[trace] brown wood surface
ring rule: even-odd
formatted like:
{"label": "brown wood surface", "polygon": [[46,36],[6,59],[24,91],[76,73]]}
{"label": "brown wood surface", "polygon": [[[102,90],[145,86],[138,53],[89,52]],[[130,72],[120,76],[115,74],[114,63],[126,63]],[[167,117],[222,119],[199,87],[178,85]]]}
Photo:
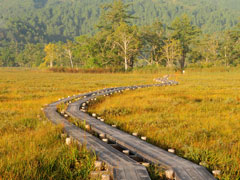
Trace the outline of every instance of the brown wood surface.
{"label": "brown wood surface", "polygon": [[136,137],[124,132],[117,129],[102,122],[91,116],[86,113],[80,111],[79,109],[82,103],[85,103],[93,98],[98,96],[102,96],[107,94],[117,92],[120,90],[131,90],[139,88],[150,87],[155,86],[172,85],[177,84],[177,82],[172,82],[174,83],[170,83],[150,85],[134,86],[128,87],[110,88],[86,94],[85,95],[86,97],[73,103],[68,106],[67,113],[71,116],[85,122],[90,125],[93,131],[99,134],[102,133],[106,134],[107,138],[115,142],[125,148],[130,150],[133,153],[140,156],[148,161],[152,163],[157,164],[167,169],[172,169],[175,174],[175,178],[178,180],[213,180],[215,179],[213,175],[207,171],[205,167],[195,164],[187,160],[177,156],[162,149],[146,142]]}
{"label": "brown wood surface", "polygon": [[[151,180],[145,167],[118,151],[108,144],[103,142],[97,138],[81,129],[72,124],[58,113],[56,107],[59,103],[68,101],[73,98],[66,98],[66,99],[56,102],[47,106],[44,111],[48,119],[52,121],[55,124],[59,124],[63,125],[66,133],[75,140],[82,145],[86,145],[88,149],[94,151],[99,159],[105,162],[112,171],[112,178],[118,180]],[[75,96],[78,97],[80,96]]]}

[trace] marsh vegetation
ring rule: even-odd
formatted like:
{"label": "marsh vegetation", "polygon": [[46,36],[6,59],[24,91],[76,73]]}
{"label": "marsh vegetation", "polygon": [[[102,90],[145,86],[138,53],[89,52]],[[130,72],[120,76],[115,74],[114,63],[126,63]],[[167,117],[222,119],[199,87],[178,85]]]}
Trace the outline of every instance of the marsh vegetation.
{"label": "marsh vegetation", "polygon": [[165,149],[171,148],[175,149],[177,154],[194,162],[199,163],[210,170],[221,170],[221,175],[220,179],[240,179],[240,140],[239,142],[240,134],[240,97],[239,93],[240,89],[240,71],[230,72],[197,72],[191,71],[184,75],[179,77],[180,85],[172,87],[164,87],[138,90],[125,92],[121,95],[115,95],[109,98],[100,98],[98,103],[91,105],[89,111],[91,113],[95,113],[104,118],[107,123],[112,124],[116,124],[121,129],[130,133],[137,132],[139,135],[146,136],[149,142]]}

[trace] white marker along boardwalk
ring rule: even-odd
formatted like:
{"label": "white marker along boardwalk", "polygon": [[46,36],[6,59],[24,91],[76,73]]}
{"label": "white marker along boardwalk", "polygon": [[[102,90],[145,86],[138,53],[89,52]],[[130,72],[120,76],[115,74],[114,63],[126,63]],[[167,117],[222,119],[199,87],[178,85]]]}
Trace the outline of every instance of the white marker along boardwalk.
{"label": "white marker along boardwalk", "polygon": [[119,179],[146,180],[150,179],[146,168],[120,152],[112,147],[112,146],[107,144],[90,134],[72,124],[58,113],[56,105],[71,99],[72,98],[67,98],[67,99],[60,101],[54,103],[47,106],[44,110],[47,117],[49,119],[55,124],[62,124],[66,133],[72,138],[76,140],[78,143],[86,145],[88,149],[94,150],[99,159],[103,161],[111,168],[113,179]]}
{"label": "white marker along boardwalk", "polygon": [[[87,103],[97,97],[100,96],[108,95],[126,90],[132,90],[140,88],[157,86],[172,85],[178,84],[174,81],[169,81],[161,84],[149,85],[134,86],[114,88],[109,88],[64,99],[49,105],[45,109],[45,113],[48,118],[56,124],[63,124],[66,132],[72,137],[82,144],[86,144],[88,148],[94,150],[99,158],[107,164],[109,165],[113,173],[113,179],[125,180],[150,179],[145,167],[137,162],[149,162],[162,167],[167,170],[171,170],[175,173],[171,175],[177,180],[211,180],[216,179],[205,168],[175,155],[127,133],[121,131],[116,128],[106,124],[95,117],[93,117],[80,110],[81,106],[85,108]],[[78,119],[91,126],[91,131],[100,136],[104,136],[106,142],[102,141],[90,134],[73,125],[59,114],[58,115],[56,105],[81,97],[81,99],[69,104],[68,108],[66,113],[70,116]]]}

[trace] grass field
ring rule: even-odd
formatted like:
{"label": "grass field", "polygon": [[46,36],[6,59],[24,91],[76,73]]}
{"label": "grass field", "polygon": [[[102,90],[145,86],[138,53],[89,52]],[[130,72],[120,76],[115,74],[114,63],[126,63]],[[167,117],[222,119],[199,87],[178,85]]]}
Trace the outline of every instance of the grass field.
{"label": "grass field", "polygon": [[179,77],[180,85],[172,87],[163,87],[137,90],[125,92],[121,95],[115,95],[112,97],[100,98],[98,103],[90,107],[89,112],[95,112],[99,115],[105,118],[107,123],[112,124],[117,124],[119,128],[130,133],[137,132],[141,135],[147,136],[148,141],[165,149],[172,148],[176,149],[177,154],[183,157],[205,166],[210,170],[221,170],[221,175],[218,179],[227,179],[231,180],[240,179],[240,71],[230,72],[214,72],[189,72]]}
{"label": "grass field", "polygon": [[41,110],[42,106],[58,100],[60,98],[107,87],[134,84],[146,83],[152,79],[153,75],[143,75],[135,74],[131,75],[123,74],[81,74],[59,73],[48,72],[36,70],[12,69],[1,68],[0,71],[0,158],[0,179],[7,179],[5,180],[15,179],[89,179],[89,173],[93,168],[94,155],[92,155],[83,148],[78,153],[76,144],[69,147],[65,145],[65,140],[61,138],[61,127],[57,127],[48,122]]}
{"label": "grass field", "polygon": [[[143,89],[129,92],[109,98],[104,99],[98,104],[93,106],[91,110],[106,117],[108,122],[116,124],[126,131],[139,133],[147,136],[149,141],[164,148],[176,148],[177,154],[197,162],[204,162],[209,169],[222,169],[222,179],[238,179],[240,175],[240,130],[240,71],[238,72],[188,72],[184,75],[178,75],[180,86]],[[9,69],[1,68],[0,74],[0,179],[89,179],[89,173],[93,168],[93,162],[96,157],[83,148],[78,151],[76,145],[66,146],[65,141],[61,136],[61,127],[52,125],[44,116],[41,108],[44,104],[48,104],[60,98],[104,88],[109,87],[152,83],[152,79],[166,73],[154,74],[135,73],[125,74],[84,74],[56,73],[37,70]]]}

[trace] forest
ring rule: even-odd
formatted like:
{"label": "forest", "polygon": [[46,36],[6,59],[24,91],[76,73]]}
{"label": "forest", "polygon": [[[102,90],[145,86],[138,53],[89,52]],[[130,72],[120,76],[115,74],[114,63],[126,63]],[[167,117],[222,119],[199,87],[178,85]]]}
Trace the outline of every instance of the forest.
{"label": "forest", "polygon": [[117,70],[123,70],[127,71],[132,69],[149,65],[168,67],[178,69],[195,66],[203,67],[220,66],[238,66],[240,63],[240,4],[235,0],[226,1],[222,0],[213,0],[209,1],[203,0],[195,2],[189,0],[173,1],[157,0],[145,1],[139,0],[135,1],[129,0],[124,1],[118,0],[111,1],[109,0],[76,1],[40,0],[26,0],[22,1],[16,0],[9,2],[5,0],[0,0],[0,66],[7,67],[59,67],[82,68],[113,68]]}

